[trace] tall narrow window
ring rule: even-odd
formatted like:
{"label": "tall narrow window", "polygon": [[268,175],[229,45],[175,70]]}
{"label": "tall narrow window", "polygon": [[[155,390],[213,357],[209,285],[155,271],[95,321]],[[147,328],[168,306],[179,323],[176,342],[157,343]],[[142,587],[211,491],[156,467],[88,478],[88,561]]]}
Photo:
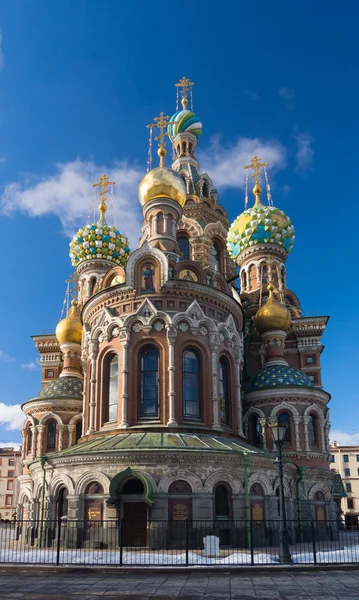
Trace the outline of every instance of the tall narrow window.
{"label": "tall narrow window", "polygon": [[248,429],[249,439],[251,444],[256,447],[260,447],[261,445],[261,427],[259,419],[259,416],[254,414],[250,416],[248,424]]}
{"label": "tall narrow window", "polygon": [[200,371],[199,358],[197,353],[192,350],[185,350],[183,354],[183,394],[184,416],[190,418],[200,418]]}
{"label": "tall narrow window", "polygon": [[110,363],[109,376],[109,388],[108,395],[109,401],[108,420],[110,421],[117,420],[118,406],[118,357],[117,355],[112,358]]}
{"label": "tall narrow window", "polygon": [[81,437],[82,435],[82,419],[81,421],[77,421],[75,431],[75,442],[76,444]]}
{"label": "tall narrow window", "polygon": [[210,251],[210,264],[212,269],[216,272],[220,271],[220,251],[217,244],[215,243],[211,246]]}
{"label": "tall narrow window", "polygon": [[226,486],[221,484],[216,487],[215,492],[215,517],[230,517],[230,501],[229,494],[228,490]]}
{"label": "tall narrow window", "polygon": [[184,260],[189,260],[190,258],[190,247],[189,240],[187,236],[180,236],[178,239],[178,243],[181,255]]}
{"label": "tall narrow window", "polygon": [[278,423],[286,426],[286,429],[284,438],[284,442],[291,442],[291,432],[290,421],[290,417],[289,413],[285,412],[283,412],[279,414],[278,419]]}
{"label": "tall narrow window", "polygon": [[140,381],[141,407],[140,411],[141,417],[158,417],[158,352],[156,348],[152,346],[145,346],[140,353]]}
{"label": "tall narrow window", "polygon": [[219,361],[219,383],[220,411],[221,423],[225,425],[230,425],[230,396],[229,373],[229,369],[228,360],[223,356]]}
{"label": "tall narrow window", "polygon": [[314,415],[310,415],[309,420],[309,438],[311,443],[316,444],[317,442],[317,433],[316,420],[316,416]]}
{"label": "tall narrow window", "polygon": [[47,429],[47,450],[55,450],[56,446],[56,421],[52,420],[53,421],[49,421]]}

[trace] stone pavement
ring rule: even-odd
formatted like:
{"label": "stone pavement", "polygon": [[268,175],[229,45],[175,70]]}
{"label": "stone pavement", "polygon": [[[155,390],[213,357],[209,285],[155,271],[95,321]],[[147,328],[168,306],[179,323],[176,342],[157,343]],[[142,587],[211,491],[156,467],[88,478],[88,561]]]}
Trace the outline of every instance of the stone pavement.
{"label": "stone pavement", "polygon": [[184,600],[254,600],[258,598],[262,600],[346,600],[359,598],[359,570],[352,570],[320,571],[322,570],[277,572],[273,570],[262,572],[235,571],[230,573],[206,573],[199,571],[195,573],[134,573],[126,574],[84,572],[58,572],[37,570],[33,572],[19,569],[11,571],[0,570],[0,600],[20,599],[29,600],[100,600],[170,600],[177,598]]}

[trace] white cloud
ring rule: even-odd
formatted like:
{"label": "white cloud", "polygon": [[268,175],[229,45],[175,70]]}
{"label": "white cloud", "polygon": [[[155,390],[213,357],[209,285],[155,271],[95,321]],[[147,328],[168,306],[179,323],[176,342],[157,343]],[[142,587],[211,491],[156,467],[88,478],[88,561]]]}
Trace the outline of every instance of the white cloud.
{"label": "white cloud", "polygon": [[[74,235],[78,227],[86,224],[89,220],[98,219],[98,196],[94,198],[92,183],[96,181],[102,173],[107,173],[111,180],[117,181],[114,191],[114,215],[121,232],[129,238],[131,247],[136,248],[140,236],[141,220],[140,206],[137,197],[137,187],[143,172],[129,165],[125,162],[116,163],[113,167],[108,167],[96,165],[92,162],[84,162],[78,159],[65,164],[56,164],[56,174],[39,179],[29,175],[25,181],[11,183],[6,186],[0,200],[0,210],[5,214],[10,214],[17,211],[33,216],[40,216],[52,214],[57,215],[61,221],[65,233],[70,237]],[[108,197],[108,209],[111,214],[110,197]]]}
{"label": "white cloud", "polygon": [[6,363],[15,362],[15,358],[12,357],[6,354],[4,351],[0,350],[0,360]]}
{"label": "white cloud", "polygon": [[40,366],[39,362],[33,361],[28,361],[30,362],[21,365],[22,370],[23,369],[33,370],[37,369],[36,370],[40,368]]}
{"label": "white cloud", "polygon": [[18,442],[1,442],[0,440],[0,448],[12,448],[15,450],[19,450],[21,444]]}
{"label": "white cloud", "polygon": [[311,168],[313,162],[314,156],[314,152],[311,146],[314,140],[307,132],[302,132],[296,131],[294,137],[296,144],[296,152],[295,156],[296,160],[296,172],[304,172]]}
{"label": "white cloud", "polygon": [[244,187],[246,172],[243,166],[248,164],[254,154],[258,155],[262,160],[269,163],[271,171],[283,169],[285,165],[286,155],[286,150],[279,141],[275,140],[264,141],[257,138],[239,138],[237,142],[234,146],[226,147],[222,144],[219,136],[212,138],[209,149],[198,153],[200,158],[201,168],[209,174],[215,186],[222,189]]}
{"label": "white cloud", "polygon": [[14,430],[21,429],[23,423],[25,418],[20,405],[7,405],[1,402],[0,403],[0,425],[5,425],[7,430]]}
{"label": "white cloud", "polygon": [[0,67],[1,69],[4,63],[4,55],[2,50],[2,46],[3,38],[1,30],[0,31]]}
{"label": "white cloud", "polygon": [[333,443],[335,441],[339,443],[339,445],[346,445],[350,446],[355,445],[359,445],[359,432],[355,433],[350,433],[339,430],[331,430],[330,435],[330,443]]}

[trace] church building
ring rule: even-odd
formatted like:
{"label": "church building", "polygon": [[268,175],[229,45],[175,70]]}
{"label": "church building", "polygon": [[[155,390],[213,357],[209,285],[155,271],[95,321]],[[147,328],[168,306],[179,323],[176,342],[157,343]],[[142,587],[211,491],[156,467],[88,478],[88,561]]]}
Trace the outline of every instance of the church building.
{"label": "church building", "polygon": [[[53,334],[32,336],[40,357],[42,377],[39,395],[23,403],[24,418],[18,518],[31,521],[64,518],[80,522],[123,519],[138,523],[138,539],[145,541],[148,520],[219,520],[223,522],[250,518],[261,521],[278,519],[279,477],[269,425],[275,422],[287,425],[284,444],[284,486],[288,519],[337,519],[337,506],[333,499],[334,475],[329,468],[329,394],[322,389],[321,367],[322,337],[328,316],[302,317],[298,295],[288,287],[287,260],[294,243],[294,227],[289,217],[272,203],[266,165],[255,155],[247,166],[255,185],[244,210],[231,225],[208,173],[202,172],[195,154],[203,126],[192,108],[192,83],[185,77],[176,85],[180,104],[171,119],[161,113],[150,126],[150,135],[157,126],[159,165],[153,167],[150,153],[148,170],[138,187],[143,219],[138,247],[130,250],[126,234],[126,218],[121,218],[121,233],[107,217],[107,195],[114,183],[104,174],[94,188],[100,192],[99,219],[80,228],[70,243],[70,256],[75,272],[71,307]],[[172,165],[166,153],[166,136],[172,144]]]}

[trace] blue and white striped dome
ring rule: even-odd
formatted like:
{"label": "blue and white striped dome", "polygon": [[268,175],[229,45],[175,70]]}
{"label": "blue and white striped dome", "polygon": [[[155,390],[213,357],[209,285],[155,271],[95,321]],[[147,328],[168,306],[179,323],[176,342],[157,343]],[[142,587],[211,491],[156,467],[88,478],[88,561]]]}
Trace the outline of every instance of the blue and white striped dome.
{"label": "blue and white striped dome", "polygon": [[192,111],[186,110],[182,110],[175,113],[171,118],[168,125],[168,135],[170,140],[173,141],[178,134],[185,132],[189,132],[199,137],[202,133],[202,124],[199,120],[197,116]]}

